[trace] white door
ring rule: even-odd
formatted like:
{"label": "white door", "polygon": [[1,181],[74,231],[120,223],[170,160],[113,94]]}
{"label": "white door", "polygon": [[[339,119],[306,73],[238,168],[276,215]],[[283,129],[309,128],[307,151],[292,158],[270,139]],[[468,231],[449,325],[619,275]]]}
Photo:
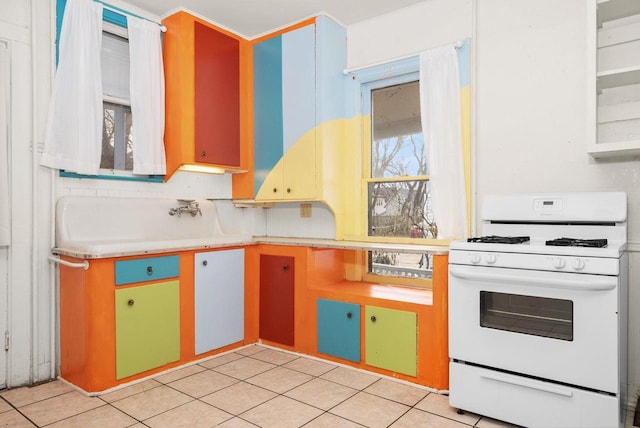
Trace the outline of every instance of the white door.
{"label": "white door", "polygon": [[10,80],[9,51],[7,43],[0,40],[0,389],[6,387],[7,359],[7,353],[5,343],[5,332],[7,331],[8,267],[9,223],[9,196],[8,142],[9,96]]}
{"label": "white door", "polygon": [[240,249],[203,252],[195,254],[195,345],[195,354],[199,354],[237,342],[242,341],[244,337],[244,250]]}

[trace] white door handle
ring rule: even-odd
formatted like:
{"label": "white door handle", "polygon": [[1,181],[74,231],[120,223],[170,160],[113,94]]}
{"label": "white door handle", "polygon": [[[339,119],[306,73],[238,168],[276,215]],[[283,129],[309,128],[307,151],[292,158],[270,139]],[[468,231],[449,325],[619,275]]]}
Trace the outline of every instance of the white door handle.
{"label": "white door handle", "polygon": [[472,281],[480,281],[530,285],[577,290],[592,291],[602,291],[611,290],[615,288],[617,284],[616,278],[602,277],[596,278],[583,276],[579,279],[546,278],[523,274],[519,275],[504,272],[492,273],[479,272],[475,271],[471,272],[455,266],[449,265],[449,274],[456,278]]}

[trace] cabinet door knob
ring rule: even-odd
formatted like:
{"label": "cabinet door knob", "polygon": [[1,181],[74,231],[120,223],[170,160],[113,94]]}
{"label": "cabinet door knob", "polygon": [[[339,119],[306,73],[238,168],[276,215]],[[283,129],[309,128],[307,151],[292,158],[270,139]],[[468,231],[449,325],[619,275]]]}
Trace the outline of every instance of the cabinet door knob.
{"label": "cabinet door knob", "polygon": [[287,188],[286,191],[287,193],[291,193],[291,188]]}
{"label": "cabinet door knob", "polygon": [[201,157],[206,157],[206,151],[202,151],[201,153]]}
{"label": "cabinet door knob", "polygon": [[202,263],[203,266],[207,266],[208,265],[208,261],[207,260],[203,260]]}
{"label": "cabinet door knob", "polygon": [[277,188],[274,187],[273,189],[273,193],[276,193],[277,192]]}
{"label": "cabinet door knob", "polygon": [[347,312],[346,317],[348,318],[346,319],[350,319],[352,318],[352,314],[351,312]]}
{"label": "cabinet door knob", "polygon": [[127,303],[129,307],[130,306],[133,306],[135,302],[133,299],[129,299]]}
{"label": "cabinet door knob", "polygon": [[376,321],[376,317],[377,316],[373,315],[370,317],[371,321],[371,322],[375,323]]}
{"label": "cabinet door knob", "polygon": [[146,271],[148,275],[153,275],[153,267],[151,266],[147,266]]}
{"label": "cabinet door knob", "polygon": [[282,269],[284,270],[282,271],[288,271],[289,267],[288,265],[284,265]]}

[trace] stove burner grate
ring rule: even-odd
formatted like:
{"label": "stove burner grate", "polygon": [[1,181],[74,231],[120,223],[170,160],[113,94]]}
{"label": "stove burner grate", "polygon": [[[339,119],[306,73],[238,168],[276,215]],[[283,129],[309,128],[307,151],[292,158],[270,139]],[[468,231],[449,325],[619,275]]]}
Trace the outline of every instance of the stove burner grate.
{"label": "stove burner grate", "polygon": [[530,241],[530,236],[520,236],[516,237],[508,236],[500,236],[490,235],[492,236],[487,236],[468,238],[466,242],[492,243],[509,244],[518,244]]}
{"label": "stove burner grate", "polygon": [[589,247],[600,248],[607,247],[607,239],[587,239],[565,238],[564,237],[546,241],[545,244],[551,246],[561,246],[584,247]]}

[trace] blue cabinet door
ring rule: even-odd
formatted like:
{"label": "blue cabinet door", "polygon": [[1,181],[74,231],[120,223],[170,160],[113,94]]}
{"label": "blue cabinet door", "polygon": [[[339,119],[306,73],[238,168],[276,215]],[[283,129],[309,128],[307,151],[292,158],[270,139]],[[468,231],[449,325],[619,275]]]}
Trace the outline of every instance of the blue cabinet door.
{"label": "blue cabinet door", "polygon": [[360,362],[360,306],[357,304],[321,299],[317,299],[317,322],[318,352],[336,357],[341,358],[355,362]]}
{"label": "blue cabinet door", "polygon": [[244,340],[244,249],[237,249],[195,253],[195,353],[199,354]]}

